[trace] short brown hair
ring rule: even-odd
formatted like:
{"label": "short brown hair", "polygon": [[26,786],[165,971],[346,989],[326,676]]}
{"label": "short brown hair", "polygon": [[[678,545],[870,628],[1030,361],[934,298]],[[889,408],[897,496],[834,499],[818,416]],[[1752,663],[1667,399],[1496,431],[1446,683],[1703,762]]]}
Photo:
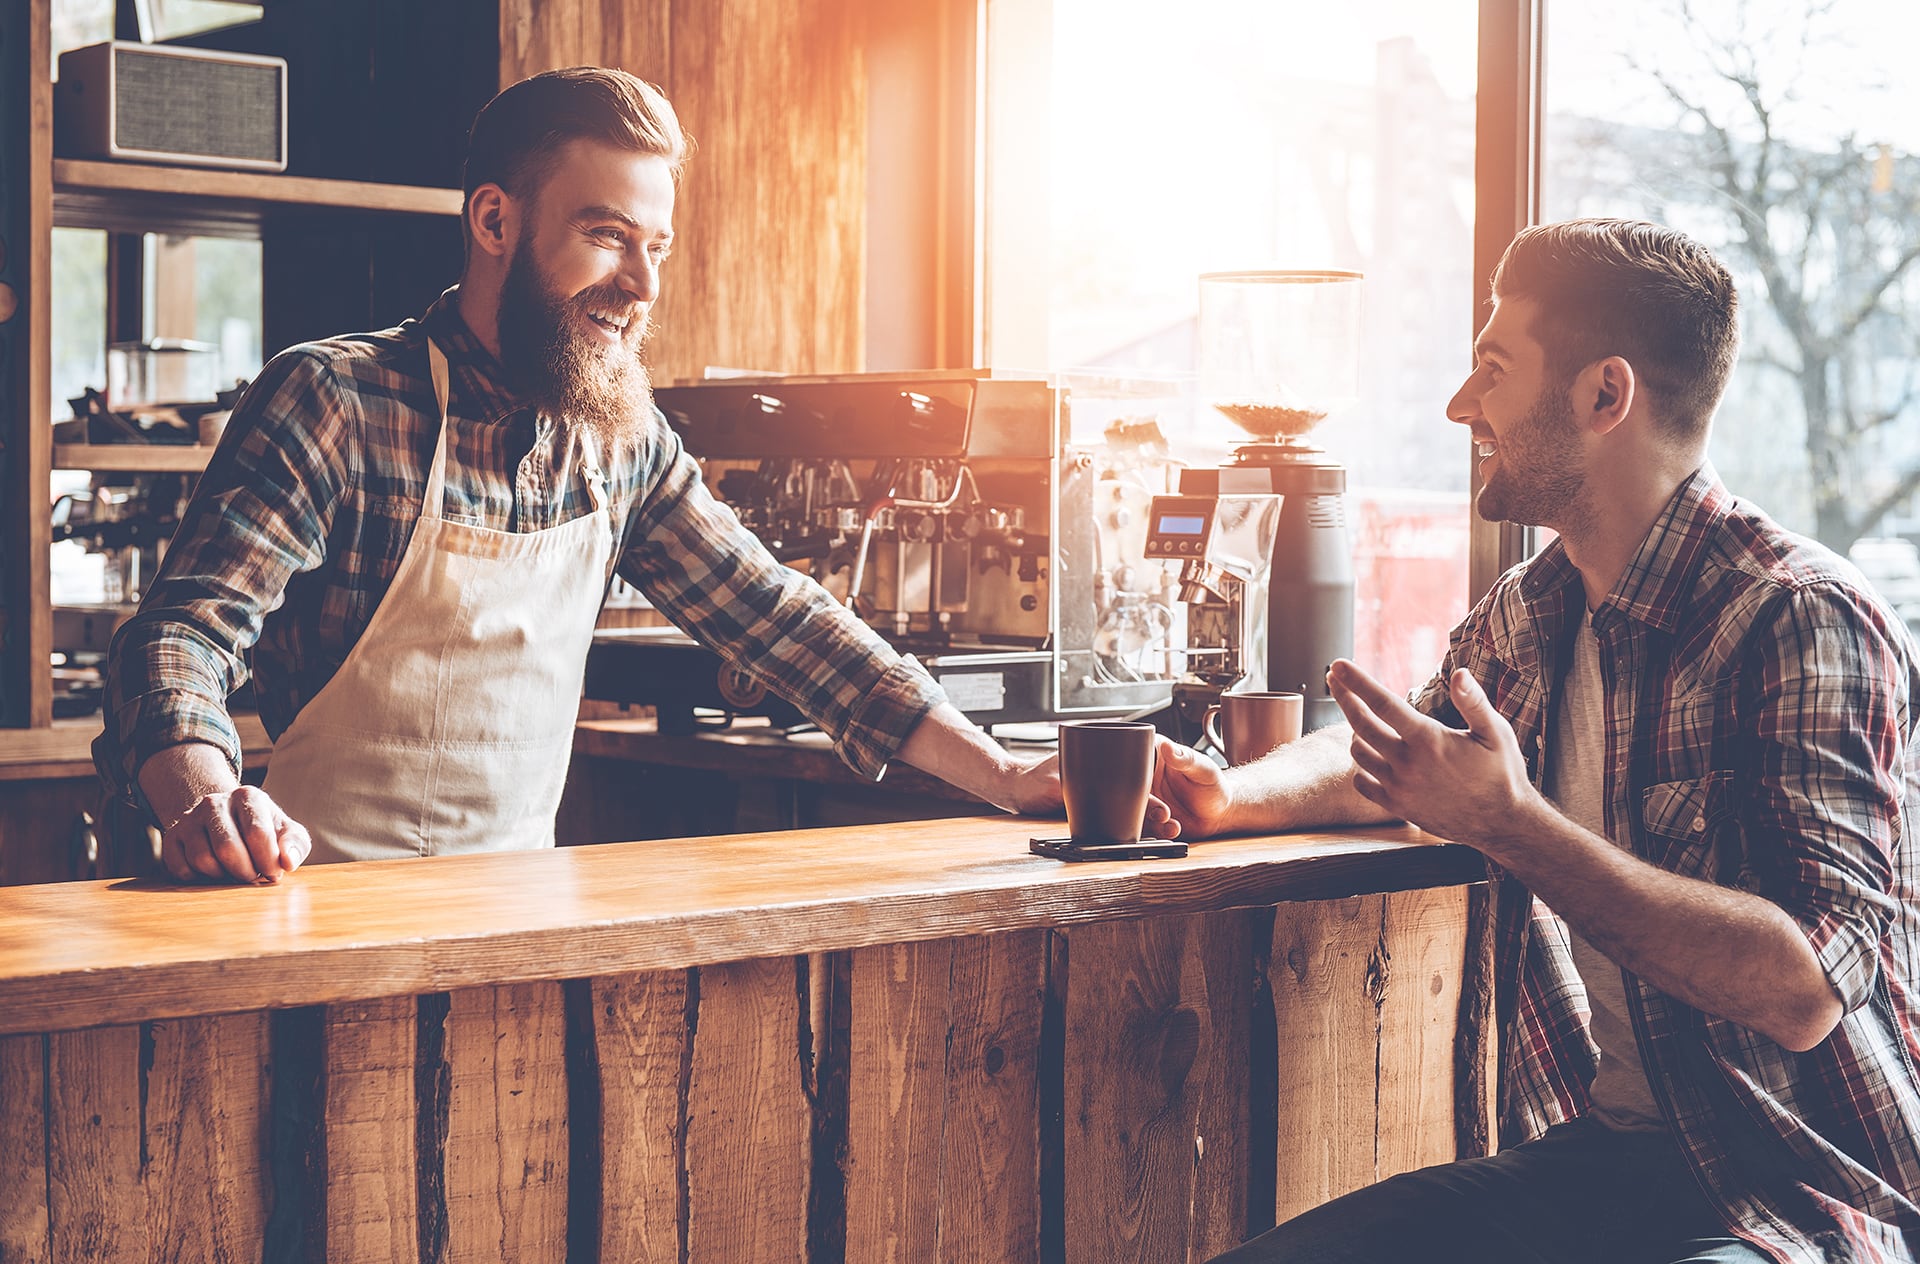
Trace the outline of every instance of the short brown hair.
{"label": "short brown hair", "polygon": [[513,84],[496,95],[476,116],[469,134],[463,181],[466,200],[483,184],[494,183],[516,198],[536,197],[567,141],[593,139],[627,151],[667,158],[677,183],[692,148],[670,103],[658,88],[622,70],[582,66],[544,72]]}
{"label": "short brown hair", "polygon": [[1669,433],[1688,438],[1703,436],[1725,387],[1738,352],[1738,296],[1731,274],[1707,248],[1682,233],[1647,222],[1593,218],[1530,227],[1515,237],[1492,276],[1494,300],[1523,296],[1539,303],[1532,334],[1545,350],[1548,371],[1568,381],[1593,362],[1616,354],[1628,360],[1657,405],[1657,418]]}

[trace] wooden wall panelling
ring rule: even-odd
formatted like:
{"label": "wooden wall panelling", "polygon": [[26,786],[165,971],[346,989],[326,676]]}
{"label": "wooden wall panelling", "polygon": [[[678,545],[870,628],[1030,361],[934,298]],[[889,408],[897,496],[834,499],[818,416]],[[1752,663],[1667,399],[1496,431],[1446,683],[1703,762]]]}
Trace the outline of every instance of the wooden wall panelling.
{"label": "wooden wall panelling", "polygon": [[692,1040],[688,1009],[690,975],[685,970],[597,978],[590,981],[593,1063],[598,1084],[599,1128],[598,1259],[608,1264],[676,1264],[683,1259],[682,1242],[686,1110]]}
{"label": "wooden wall panelling", "polygon": [[958,1264],[1035,1258],[1039,1248],[1039,1054],[1045,966],[1045,932],[1036,931],[859,949],[852,954],[851,1037],[849,1055],[846,1260]]}
{"label": "wooden wall panelling", "polygon": [[1041,1045],[1048,933],[1036,930],[955,940],[950,993],[952,1032],[948,1058],[941,1243],[942,1264],[1030,1259],[1038,1248],[1040,1217],[1039,1166]]}
{"label": "wooden wall panelling", "polygon": [[802,6],[779,0],[698,0],[673,6],[667,87],[682,120],[701,144],[682,189],[678,219],[680,241],[654,314],[659,326],[653,358],[657,380],[696,376],[709,363],[789,373],[851,372],[863,368],[866,210],[866,92],[862,0],[821,0]]}
{"label": "wooden wall panelling", "polygon": [[458,990],[449,995],[444,1054],[450,1076],[445,1158],[447,1264],[562,1264],[567,1250],[568,1139],[564,1001],[559,982],[540,982]]}
{"label": "wooden wall panelling", "polygon": [[267,1120],[268,1087],[268,1020],[264,1012],[159,1021],[148,1026],[150,1049],[144,1104],[144,1181],[151,1238],[160,1260],[241,1262],[260,1260],[270,1195]]}
{"label": "wooden wall panelling", "polygon": [[1363,896],[1334,901],[1280,905],[1277,910],[1268,972],[1277,1031],[1278,1091],[1276,1222],[1280,1222],[1374,1180],[1379,1015],[1376,1003],[1377,937],[1384,913],[1382,896]]}
{"label": "wooden wall panelling", "polygon": [[416,1163],[416,999],[403,996],[325,1006],[323,1045],[325,1049],[326,1244],[330,1259],[354,1264],[417,1258],[419,1229]]}
{"label": "wooden wall panelling", "polygon": [[38,1035],[0,1037],[0,1259],[15,1264],[48,1264],[49,1237],[45,1093],[46,1037]]}
{"label": "wooden wall panelling", "polygon": [[658,382],[696,376],[710,363],[792,373],[855,371],[863,367],[867,170],[863,0],[824,0],[800,6],[777,0],[661,0],[631,7],[612,1],[537,6],[533,0],[501,0],[499,30],[502,85],[542,70],[584,62],[617,65],[662,86],[698,147],[680,193],[676,222],[678,242],[653,314],[657,326],[649,358]]}
{"label": "wooden wall panelling", "polygon": [[141,1030],[136,1024],[50,1034],[48,1038],[48,1206],[52,1260],[57,1264],[93,1260],[145,1260],[149,1249],[146,1196],[142,1183]]}
{"label": "wooden wall panelling", "polygon": [[1376,1180],[1456,1158],[1454,1049],[1467,944],[1467,891],[1463,887],[1395,893],[1384,897],[1383,942],[1388,964],[1381,997],[1380,1072]]}
{"label": "wooden wall panelling", "polygon": [[1243,1240],[1246,1221],[1249,1019],[1252,990],[1248,912],[1230,911],[1097,924],[1069,929],[1064,1054],[1065,1249],[1068,1261],[1203,1261]]}
{"label": "wooden wall panelling", "polygon": [[540,71],[582,64],[614,65],[664,87],[670,67],[670,16],[674,7],[666,0],[577,0],[563,5],[542,0],[500,0],[498,37],[500,58],[499,81],[501,88]]}
{"label": "wooden wall panelling", "polygon": [[[1280,1221],[1379,1179],[1455,1157],[1456,1071],[1453,1055],[1461,1006],[1461,983],[1467,947],[1465,887],[1280,906],[1276,915],[1269,972],[1280,1054],[1275,1218]],[[1403,1064],[1408,1058],[1424,1058],[1421,1067]]]}
{"label": "wooden wall panelling", "polygon": [[700,968],[686,1117],[687,1258],[742,1264],[801,1258],[807,1240],[811,1118],[803,1087],[802,1032],[798,966],[793,958],[781,957]]}

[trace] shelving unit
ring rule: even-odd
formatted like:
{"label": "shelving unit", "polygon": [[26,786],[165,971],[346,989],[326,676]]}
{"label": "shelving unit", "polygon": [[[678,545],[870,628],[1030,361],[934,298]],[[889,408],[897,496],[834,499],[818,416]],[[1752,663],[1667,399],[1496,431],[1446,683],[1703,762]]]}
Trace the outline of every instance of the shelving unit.
{"label": "shelving unit", "polygon": [[[378,0],[279,0],[258,23],[215,36],[289,58],[288,117],[298,137],[293,175],[53,156],[53,16],[65,0],[26,0],[0,13],[0,287],[0,309],[16,313],[0,325],[0,514],[4,514],[6,549],[0,560],[0,727],[44,728],[52,718],[49,484],[54,470],[190,476],[204,469],[213,449],[199,446],[53,444],[49,414],[52,229],[91,229],[138,242],[144,234],[252,239],[261,242],[263,343],[267,354],[309,338],[390,325],[423,309],[459,268],[457,138],[498,82],[500,7],[463,0],[411,0],[402,14]],[[125,337],[126,312],[140,313],[142,272],[109,260],[107,341]],[[441,56],[430,64],[420,59],[429,47]]]}
{"label": "shelving unit", "polygon": [[53,215],[57,226],[114,230],[169,231],[200,235],[258,236],[264,224],[278,211],[319,210],[411,215],[458,215],[461,204],[461,190],[197,168],[58,159],[53,162]]}
{"label": "shelving unit", "polygon": [[55,444],[52,449],[52,469],[166,473],[197,472],[204,470],[214,449],[210,446],[191,445],[130,444],[110,445]]}

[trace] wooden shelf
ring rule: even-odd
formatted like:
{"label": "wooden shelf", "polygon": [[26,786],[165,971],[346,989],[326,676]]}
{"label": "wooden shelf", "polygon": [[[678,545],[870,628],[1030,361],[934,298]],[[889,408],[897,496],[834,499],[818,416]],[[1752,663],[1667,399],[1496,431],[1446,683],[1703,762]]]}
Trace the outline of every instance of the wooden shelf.
{"label": "wooden shelf", "polygon": [[58,159],[53,162],[55,223],[61,226],[126,230],[168,230],[220,236],[255,236],[262,222],[277,211],[312,209],[410,215],[458,215],[463,198],[460,189],[384,184],[178,166]]}
{"label": "wooden shelf", "polygon": [[133,472],[198,472],[204,469],[214,449],[210,446],[120,444],[116,445],[94,445],[69,444],[52,446],[52,468],[58,470],[91,470]]}

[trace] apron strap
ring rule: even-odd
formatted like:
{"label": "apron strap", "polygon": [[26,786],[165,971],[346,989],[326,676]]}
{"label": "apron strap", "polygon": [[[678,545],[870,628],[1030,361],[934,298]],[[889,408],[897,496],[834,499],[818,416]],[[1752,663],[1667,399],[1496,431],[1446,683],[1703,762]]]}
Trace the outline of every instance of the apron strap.
{"label": "apron strap", "polygon": [[435,452],[430,467],[420,515],[422,519],[439,520],[443,515],[448,421],[449,375],[447,358],[437,343],[428,339],[431,374],[439,417],[439,424]]}

